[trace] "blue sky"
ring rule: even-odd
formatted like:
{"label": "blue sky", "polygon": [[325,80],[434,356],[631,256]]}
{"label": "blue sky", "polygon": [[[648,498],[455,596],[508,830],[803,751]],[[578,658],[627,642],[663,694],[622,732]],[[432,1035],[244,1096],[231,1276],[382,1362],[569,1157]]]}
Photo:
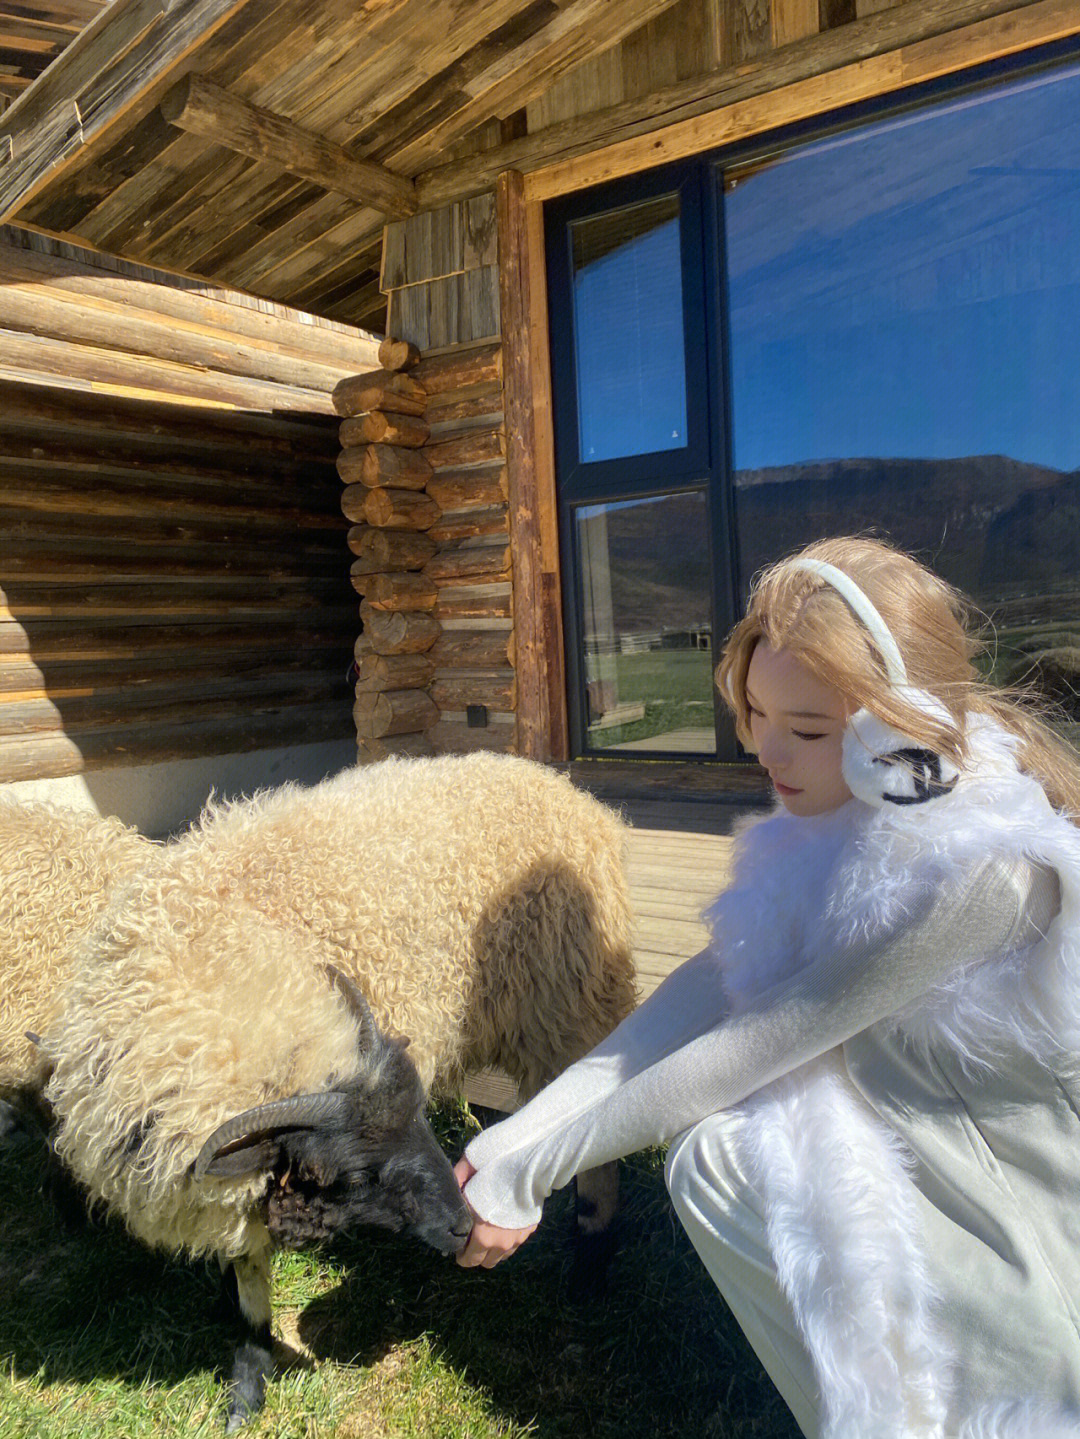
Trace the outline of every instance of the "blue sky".
{"label": "blue sky", "polygon": [[[753,469],[848,457],[945,458],[995,453],[1064,470],[1080,467],[1080,66],[1070,66],[812,143],[734,178],[724,202],[731,309],[731,355],[735,469]],[[685,432],[677,222],[668,220],[576,271],[575,317],[583,459],[667,449]]]}
{"label": "blue sky", "polygon": [[726,196],[725,214],[731,275],[734,449],[737,470],[844,457],[948,457],[997,453],[1062,469],[1080,468],[1080,69],[1071,68],[806,147],[749,176]]}

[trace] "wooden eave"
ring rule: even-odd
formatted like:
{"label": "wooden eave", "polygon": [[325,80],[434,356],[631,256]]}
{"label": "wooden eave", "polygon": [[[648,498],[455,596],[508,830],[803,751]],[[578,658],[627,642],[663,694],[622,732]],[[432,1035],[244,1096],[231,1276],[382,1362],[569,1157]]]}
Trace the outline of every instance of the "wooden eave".
{"label": "wooden eave", "polygon": [[[618,42],[669,7],[674,0],[283,0],[113,0],[113,4],[0,117],[0,218],[62,235],[142,263],[160,265],[314,310],[328,304],[337,319],[362,320],[349,299],[371,303],[382,229],[388,217],[415,209],[413,177],[454,157],[457,144],[487,122],[512,115],[580,61]],[[216,99],[233,128],[195,119],[181,84]],[[375,188],[365,204],[364,175]]]}
{"label": "wooden eave", "polygon": [[106,8],[108,0],[16,0],[16,3],[0,4],[0,113],[6,104],[21,95],[44,70],[73,42],[80,32]]}

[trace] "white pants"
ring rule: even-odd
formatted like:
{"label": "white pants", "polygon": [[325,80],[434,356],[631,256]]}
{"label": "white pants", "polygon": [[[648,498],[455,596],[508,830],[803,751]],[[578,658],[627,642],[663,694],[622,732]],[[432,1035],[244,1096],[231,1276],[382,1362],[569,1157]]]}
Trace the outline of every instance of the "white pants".
{"label": "white pants", "polygon": [[665,1178],[675,1209],[697,1252],[747,1338],[793,1414],[806,1439],[818,1439],[820,1431],[820,1397],[810,1355],[799,1334],[792,1309],[780,1287],[767,1239],[761,1201],[741,1167],[734,1133],[743,1121],[738,1109],[712,1115],[675,1139],[667,1156]]}

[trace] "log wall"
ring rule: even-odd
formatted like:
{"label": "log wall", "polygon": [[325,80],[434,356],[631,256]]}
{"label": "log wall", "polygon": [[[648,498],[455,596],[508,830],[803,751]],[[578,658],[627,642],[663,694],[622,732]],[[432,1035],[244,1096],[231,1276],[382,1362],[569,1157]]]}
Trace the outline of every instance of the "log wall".
{"label": "log wall", "polygon": [[515,748],[516,680],[514,666],[513,602],[502,403],[502,350],[497,340],[422,356],[411,343],[387,341],[382,350],[385,369],[342,382],[333,396],[342,419],[338,471],[345,484],[340,503],[350,521],[351,583],[361,596],[361,633],[355,645],[355,721],[360,757]]}
{"label": "log wall", "polygon": [[393,223],[386,228],[382,269],[391,336],[380,349],[382,371],[346,380],[335,389],[334,402],[341,416],[339,469],[344,513],[351,520],[352,584],[361,594],[362,633],[356,644],[356,728],[361,757],[516,747],[513,595],[499,325],[499,267],[494,194]]}
{"label": "log wall", "polygon": [[0,781],[43,779],[103,768],[342,738],[350,732],[348,675],[356,613],[344,568],[347,524],[340,513],[336,430],[330,393],[341,376],[373,363],[378,341],[362,332],[9,229],[0,231]]}

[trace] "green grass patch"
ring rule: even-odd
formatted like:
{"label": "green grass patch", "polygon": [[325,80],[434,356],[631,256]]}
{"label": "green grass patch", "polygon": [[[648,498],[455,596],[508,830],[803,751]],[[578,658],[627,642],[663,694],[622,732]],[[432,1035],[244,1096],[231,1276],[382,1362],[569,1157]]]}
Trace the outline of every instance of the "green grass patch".
{"label": "green grass patch", "polygon": [[[573,1291],[568,1195],[553,1196],[539,1232],[518,1255],[494,1271],[463,1270],[413,1241],[369,1230],[318,1254],[282,1253],[275,1261],[275,1319],[280,1375],[271,1386],[265,1411],[246,1431],[255,1439],[583,1439],[796,1439],[797,1430],[675,1222],[662,1180],[661,1156],[653,1151],[624,1163],[618,1248],[603,1297],[582,1298]],[[68,1230],[39,1194],[36,1160],[21,1140],[0,1150],[0,1439],[127,1439],[217,1436],[223,1427],[223,1376],[230,1362],[233,1329],[219,1311],[217,1265],[192,1264],[148,1253],[110,1223]],[[457,1156],[472,1120],[461,1106],[444,1106],[436,1120],[449,1152]]]}

